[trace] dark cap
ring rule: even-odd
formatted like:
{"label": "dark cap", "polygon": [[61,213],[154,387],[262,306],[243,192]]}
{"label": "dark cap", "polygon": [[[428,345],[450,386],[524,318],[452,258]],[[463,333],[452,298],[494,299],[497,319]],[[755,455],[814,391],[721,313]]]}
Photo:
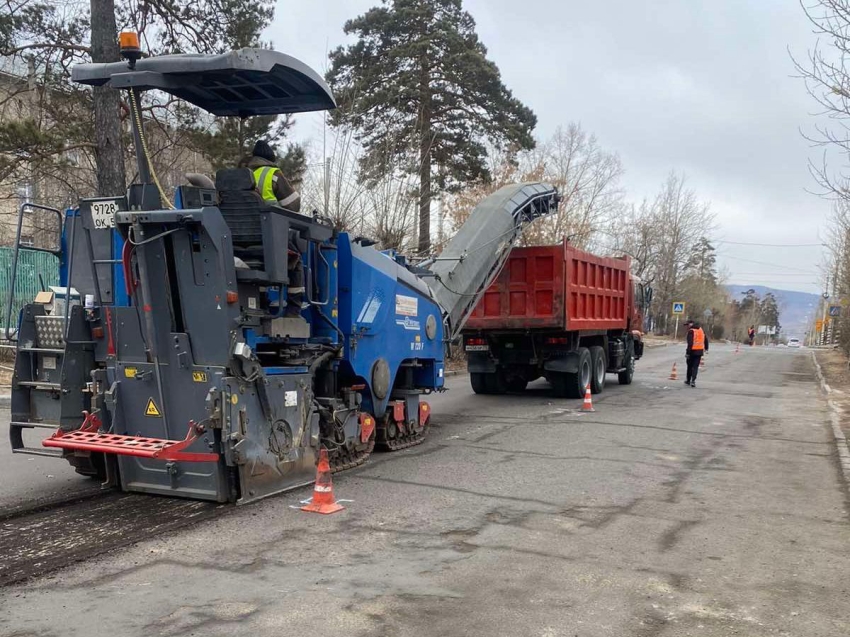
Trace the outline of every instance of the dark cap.
{"label": "dark cap", "polygon": [[253,155],[267,160],[274,163],[276,160],[275,153],[269,144],[264,140],[258,140],[255,144],[252,153]]}

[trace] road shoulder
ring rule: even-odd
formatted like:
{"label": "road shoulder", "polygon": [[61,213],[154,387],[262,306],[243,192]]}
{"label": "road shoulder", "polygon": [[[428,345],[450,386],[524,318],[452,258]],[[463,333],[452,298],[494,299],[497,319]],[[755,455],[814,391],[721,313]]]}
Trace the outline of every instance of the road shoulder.
{"label": "road shoulder", "polygon": [[829,410],[830,422],[838,453],[839,461],[844,482],[846,488],[850,489],[850,449],[847,438],[850,433],[850,424],[845,416],[850,409],[850,368],[846,357],[840,351],[834,350],[812,351],[812,357],[821,389],[825,393]]}

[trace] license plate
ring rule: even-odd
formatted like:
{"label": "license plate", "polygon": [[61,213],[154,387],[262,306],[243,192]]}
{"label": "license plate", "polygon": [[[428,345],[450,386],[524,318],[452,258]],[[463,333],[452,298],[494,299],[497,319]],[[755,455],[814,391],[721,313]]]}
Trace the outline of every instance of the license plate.
{"label": "license plate", "polygon": [[117,200],[106,200],[104,201],[97,201],[91,202],[91,209],[92,219],[95,229],[110,229],[115,227],[115,213],[120,210]]}
{"label": "license plate", "polygon": [[489,351],[489,345],[465,345],[465,351],[471,352],[482,351]]}

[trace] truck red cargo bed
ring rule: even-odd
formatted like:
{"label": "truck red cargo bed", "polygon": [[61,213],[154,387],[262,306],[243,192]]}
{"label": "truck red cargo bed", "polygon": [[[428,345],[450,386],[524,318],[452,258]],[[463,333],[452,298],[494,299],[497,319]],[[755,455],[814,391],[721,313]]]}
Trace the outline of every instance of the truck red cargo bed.
{"label": "truck red cargo bed", "polygon": [[627,325],[630,277],[629,273],[630,265],[628,257],[616,258],[600,257],[570,246],[566,242],[557,245],[514,248],[504,268],[494,283],[490,286],[467,322],[466,329],[496,330],[501,329],[546,329],[570,331],[625,329]]}

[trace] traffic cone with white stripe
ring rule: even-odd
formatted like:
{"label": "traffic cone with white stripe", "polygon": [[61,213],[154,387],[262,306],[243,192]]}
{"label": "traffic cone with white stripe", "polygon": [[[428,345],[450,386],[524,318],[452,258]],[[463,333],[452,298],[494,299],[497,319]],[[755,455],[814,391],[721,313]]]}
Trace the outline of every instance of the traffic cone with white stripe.
{"label": "traffic cone with white stripe", "polygon": [[740,342],[737,342],[736,344],[736,348],[734,352],[734,354],[739,354],[740,350]]}
{"label": "traffic cone with white stripe", "polygon": [[320,451],[317,469],[317,475],[314,487],[313,496],[309,504],[301,507],[302,511],[312,512],[324,514],[329,514],[337,512],[345,508],[336,501],[333,492],[331,472],[328,459],[328,452],[323,447]]}
{"label": "traffic cone with white stripe", "polygon": [[699,366],[700,368],[704,368],[705,366],[705,355],[704,355],[700,357],[700,362]]}
{"label": "traffic cone with white stripe", "polygon": [[677,366],[675,362],[674,361],[672,368],[671,373],[669,377],[669,380],[678,380],[677,370]]}
{"label": "traffic cone with white stripe", "polygon": [[582,407],[582,411],[587,412],[594,412],[595,410],[592,404],[591,391],[590,384],[586,384],[586,390],[585,395]]}

